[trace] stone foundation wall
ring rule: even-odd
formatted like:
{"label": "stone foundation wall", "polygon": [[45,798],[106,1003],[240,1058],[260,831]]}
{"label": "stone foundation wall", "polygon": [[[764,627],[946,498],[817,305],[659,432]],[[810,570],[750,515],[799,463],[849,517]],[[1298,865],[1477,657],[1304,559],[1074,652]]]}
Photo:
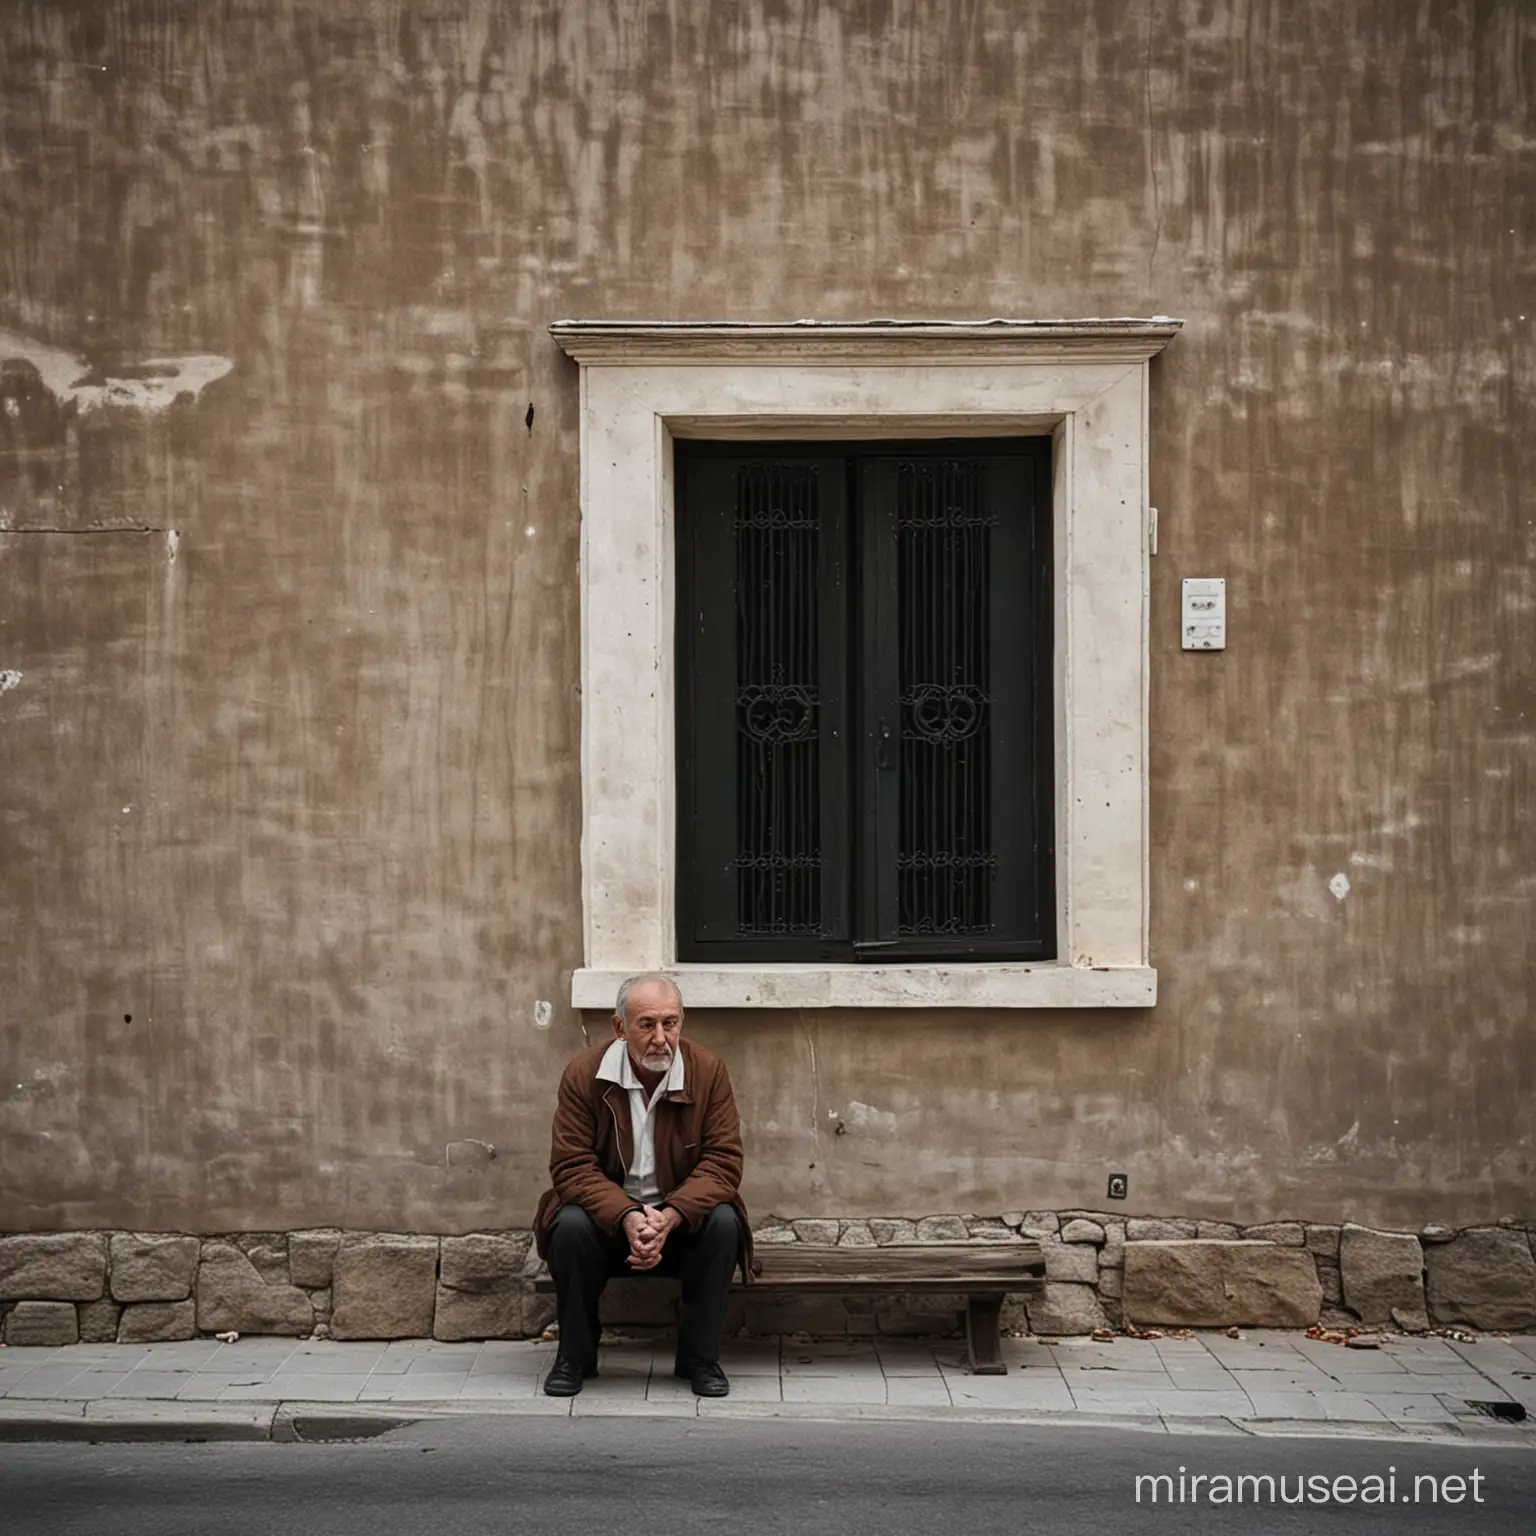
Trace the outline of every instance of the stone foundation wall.
{"label": "stone foundation wall", "polygon": [[[759,1245],[800,1243],[862,1248],[914,1242],[1010,1243],[1034,1237],[1046,1257],[1045,1282],[1005,1307],[1006,1325],[1047,1336],[1129,1326],[1381,1326],[1413,1332],[1440,1325],[1515,1331],[1536,1329],[1536,1264],[1530,1223],[1389,1233],[1360,1226],[1280,1221],[1245,1227],[1220,1222],[1067,1211],[877,1219],[767,1220],[754,1234]],[[21,1234],[0,1238],[0,1326],[8,1345],[59,1345],[79,1341],[141,1343],[229,1332],[351,1339],[433,1337],[443,1340],[525,1337],[539,1333],[553,1317],[552,1301],[531,1288],[541,1268],[526,1230],[447,1237],[312,1230],[218,1236],[100,1232]],[[726,1328],[754,1332],[930,1334],[952,1330],[962,1296],[756,1298],[748,1291],[732,1296]],[[618,1280],[604,1299],[605,1320],[625,1327],[666,1326],[674,1319],[675,1288],[653,1282]]]}

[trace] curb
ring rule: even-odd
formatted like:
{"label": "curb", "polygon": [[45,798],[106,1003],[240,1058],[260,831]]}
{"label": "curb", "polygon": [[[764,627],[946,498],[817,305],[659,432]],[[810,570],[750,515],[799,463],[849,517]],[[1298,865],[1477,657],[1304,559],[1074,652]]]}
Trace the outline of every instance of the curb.
{"label": "curb", "polygon": [[[572,1414],[574,1400],[531,1399],[497,1403],[398,1402],[374,1411],[357,1404],[289,1402],[218,1404],[130,1401],[0,1403],[0,1443],[171,1443],[259,1442],[292,1444],[364,1441],[416,1423],[480,1418],[577,1417],[679,1417],[663,1408],[653,1415],[628,1407],[610,1414],[597,1406]],[[1536,1430],[1518,1431],[1496,1425],[1429,1423],[1413,1428],[1373,1421],[1248,1419],[967,1408],[938,1413],[930,1409],[867,1404],[790,1404],[726,1400],[703,1406],[697,1418],[741,1421],[771,1419],[832,1423],[1010,1424],[1035,1428],[1081,1427],[1165,1435],[1346,1439],[1536,1449]]]}

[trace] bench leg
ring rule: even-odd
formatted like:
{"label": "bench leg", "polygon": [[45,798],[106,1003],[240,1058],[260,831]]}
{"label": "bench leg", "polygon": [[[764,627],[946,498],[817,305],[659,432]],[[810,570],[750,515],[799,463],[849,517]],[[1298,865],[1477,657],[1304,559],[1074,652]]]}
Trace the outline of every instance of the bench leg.
{"label": "bench leg", "polygon": [[969,1369],[973,1374],[1006,1374],[1007,1367],[1002,1357],[1000,1343],[1000,1316],[1003,1297],[999,1295],[967,1297],[965,1323]]}

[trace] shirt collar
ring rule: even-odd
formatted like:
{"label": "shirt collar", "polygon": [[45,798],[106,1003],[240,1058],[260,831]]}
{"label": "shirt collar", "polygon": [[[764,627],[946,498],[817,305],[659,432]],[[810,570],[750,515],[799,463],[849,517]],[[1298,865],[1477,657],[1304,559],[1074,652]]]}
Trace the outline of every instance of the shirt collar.
{"label": "shirt collar", "polygon": [[[598,1079],[613,1082],[627,1089],[640,1089],[642,1085],[632,1066],[625,1041],[616,1037],[603,1056],[596,1075]],[[684,1088],[685,1070],[683,1054],[680,1041],[675,1049],[671,1068],[661,1090],[666,1093],[679,1092]]]}

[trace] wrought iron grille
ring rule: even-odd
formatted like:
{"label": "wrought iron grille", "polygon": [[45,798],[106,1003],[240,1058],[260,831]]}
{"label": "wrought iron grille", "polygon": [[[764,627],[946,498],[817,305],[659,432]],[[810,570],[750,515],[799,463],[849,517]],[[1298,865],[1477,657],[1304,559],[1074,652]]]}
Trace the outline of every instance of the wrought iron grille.
{"label": "wrought iron grille", "polygon": [[737,473],[734,527],[737,593],[736,695],[737,852],[733,862],[737,897],[736,932],[742,938],[775,935],[815,936],[822,932],[818,618],[817,585],[819,556],[818,467],[769,463],[747,467]]}
{"label": "wrought iron grille", "polygon": [[901,729],[897,887],[897,934],[955,937],[985,936],[993,932],[992,887],[997,858],[992,841],[990,635],[991,531],[995,521],[982,506],[982,467],[973,461],[929,460],[897,465],[898,616]]}

